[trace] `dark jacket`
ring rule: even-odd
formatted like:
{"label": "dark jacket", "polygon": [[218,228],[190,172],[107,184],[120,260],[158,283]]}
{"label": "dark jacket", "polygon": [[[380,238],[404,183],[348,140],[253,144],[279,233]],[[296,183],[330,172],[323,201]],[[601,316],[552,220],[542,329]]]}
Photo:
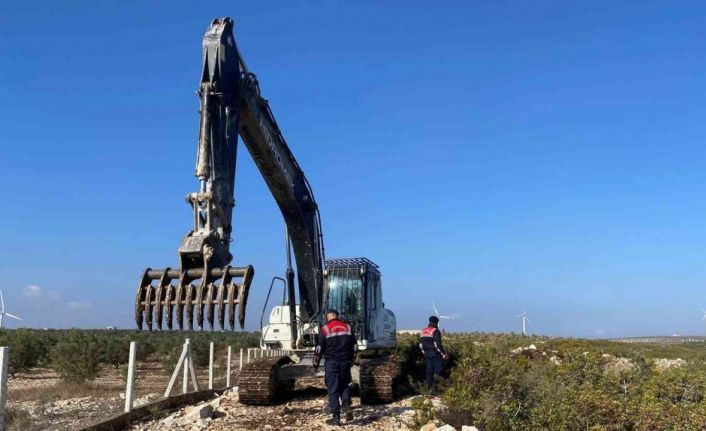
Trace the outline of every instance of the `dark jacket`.
{"label": "dark jacket", "polygon": [[322,326],[318,339],[318,343],[316,347],[316,356],[325,358],[328,361],[352,361],[354,356],[357,343],[350,325],[338,319],[333,319]]}
{"label": "dark jacket", "polygon": [[421,330],[420,335],[420,341],[419,345],[426,359],[427,358],[433,358],[446,355],[446,352],[443,346],[441,338],[441,332],[434,324],[428,324],[430,325]]}

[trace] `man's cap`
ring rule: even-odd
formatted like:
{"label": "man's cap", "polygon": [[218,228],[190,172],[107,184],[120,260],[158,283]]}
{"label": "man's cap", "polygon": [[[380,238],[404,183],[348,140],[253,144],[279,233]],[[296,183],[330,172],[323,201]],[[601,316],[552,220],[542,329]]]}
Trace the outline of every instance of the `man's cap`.
{"label": "man's cap", "polygon": [[429,317],[429,322],[432,323],[437,323],[439,322],[439,318],[436,316],[433,315]]}
{"label": "man's cap", "polygon": [[326,314],[335,314],[337,317],[339,314],[339,313],[336,309],[330,308],[326,311]]}

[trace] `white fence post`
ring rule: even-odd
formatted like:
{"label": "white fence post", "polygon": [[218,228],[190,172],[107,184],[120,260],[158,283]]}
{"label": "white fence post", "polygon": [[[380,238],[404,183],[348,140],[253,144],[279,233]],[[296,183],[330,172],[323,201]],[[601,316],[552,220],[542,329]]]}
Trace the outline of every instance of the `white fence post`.
{"label": "white fence post", "polygon": [[251,350],[249,347],[247,350],[247,363],[250,363],[251,354]]}
{"label": "white fence post", "polygon": [[7,376],[8,372],[9,352],[9,347],[0,347],[0,431],[4,431],[5,417],[5,408],[7,396]]}
{"label": "white fence post", "polygon": [[125,405],[124,410],[126,413],[131,411],[133,403],[134,397],[134,389],[136,366],[136,342],[132,341],[134,342],[130,342],[129,353],[129,358],[127,380],[127,386],[125,396]]}
{"label": "white fence post", "polygon": [[184,346],[184,350],[186,353],[183,368],[183,378],[182,393],[186,394],[188,391],[189,367],[189,362],[192,360],[189,354],[190,346],[190,339],[186,338]]}
{"label": "white fence post", "polygon": [[242,371],[243,359],[243,350],[241,347],[240,351],[239,366],[239,371]]}
{"label": "white fence post", "polygon": [[227,358],[226,379],[226,387],[230,387],[231,385],[231,363],[232,351],[232,347],[229,345],[227,349]]}
{"label": "white fence post", "polygon": [[213,378],[214,356],[214,342],[210,342],[209,355],[209,378],[208,389],[211,390],[213,389]]}

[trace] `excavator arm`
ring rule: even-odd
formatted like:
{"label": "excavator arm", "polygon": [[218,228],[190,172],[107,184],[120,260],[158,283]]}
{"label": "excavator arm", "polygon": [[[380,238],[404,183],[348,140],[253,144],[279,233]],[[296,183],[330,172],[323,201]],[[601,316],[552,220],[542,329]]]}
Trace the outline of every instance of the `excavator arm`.
{"label": "excavator arm", "polygon": [[243,102],[241,109],[240,134],[254,161],[279,207],[285,221],[296,261],[300,302],[305,308],[308,316],[313,317],[320,313],[324,296],[323,272],[324,252],[320,219],[317,205],[310,186],[278,127],[268,103],[261,95],[255,75],[246,73],[242,88]]}
{"label": "excavator arm", "polygon": [[[212,20],[203,40],[203,66],[198,93],[200,104],[200,123],[195,175],[200,181],[200,191],[188,194],[186,199],[192,206],[194,217],[194,229],[185,236],[179,249],[181,269],[157,271],[148,268],[143,274],[136,297],[136,322],[141,329],[144,315],[150,330],[154,311],[160,329],[162,316],[166,310],[168,327],[171,328],[172,307],[176,307],[178,325],[182,327],[182,313],[185,308],[190,329],[195,311],[199,327],[203,325],[204,314],[212,328],[215,315],[215,306],[219,305],[219,324],[223,327],[225,308],[230,307],[229,319],[232,329],[235,305],[240,304],[239,320],[242,328],[249,286],[253,275],[252,267],[236,268],[228,266],[233,258],[230,252],[232,211],[235,204],[234,198],[237,134],[241,137],[273,196],[284,218],[296,261],[300,302],[310,319],[319,318],[327,294],[324,279],[324,250],[319,212],[310,186],[281,133],[267,101],[261,96],[257,77],[248,70],[233,38],[233,21],[229,17]],[[294,307],[293,271],[288,271],[290,307]],[[240,285],[233,281],[234,277],[244,277]],[[171,285],[171,279],[179,279],[176,286]]]}

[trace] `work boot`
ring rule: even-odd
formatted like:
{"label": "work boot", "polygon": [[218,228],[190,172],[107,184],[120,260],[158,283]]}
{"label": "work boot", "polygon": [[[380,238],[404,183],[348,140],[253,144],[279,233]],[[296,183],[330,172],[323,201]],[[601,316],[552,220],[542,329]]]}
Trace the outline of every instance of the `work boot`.
{"label": "work boot", "polygon": [[344,404],[342,408],[346,422],[349,422],[353,420],[353,414],[352,409],[350,404]]}
{"label": "work boot", "polygon": [[333,413],[331,418],[327,419],[325,423],[330,426],[341,426],[340,416],[341,415],[337,413]]}

